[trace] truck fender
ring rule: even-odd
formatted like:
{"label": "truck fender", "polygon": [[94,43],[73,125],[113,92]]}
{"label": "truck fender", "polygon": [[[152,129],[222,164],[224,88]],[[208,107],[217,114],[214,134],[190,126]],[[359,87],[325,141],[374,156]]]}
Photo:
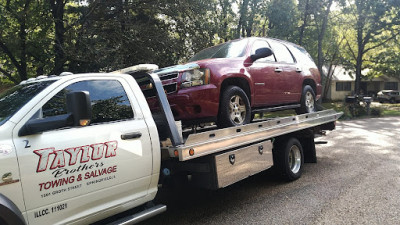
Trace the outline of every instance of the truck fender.
{"label": "truck fender", "polygon": [[26,223],[23,216],[21,212],[15,204],[9,199],[5,196],[1,194],[0,195],[0,224],[6,223],[4,224],[9,225],[26,225]]}

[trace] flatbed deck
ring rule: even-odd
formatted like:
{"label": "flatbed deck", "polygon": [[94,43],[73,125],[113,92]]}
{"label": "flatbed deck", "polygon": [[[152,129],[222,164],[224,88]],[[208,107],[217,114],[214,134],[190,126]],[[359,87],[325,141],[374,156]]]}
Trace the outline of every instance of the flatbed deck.
{"label": "flatbed deck", "polygon": [[334,122],[344,113],[331,110],[322,111],[300,115],[271,119],[266,121],[258,122],[240,126],[214,130],[204,132],[195,134],[190,134],[184,143],[180,145],[169,147],[169,153],[170,157],[179,158],[179,161],[185,161],[207,155],[251,144],[274,138],[279,136]]}

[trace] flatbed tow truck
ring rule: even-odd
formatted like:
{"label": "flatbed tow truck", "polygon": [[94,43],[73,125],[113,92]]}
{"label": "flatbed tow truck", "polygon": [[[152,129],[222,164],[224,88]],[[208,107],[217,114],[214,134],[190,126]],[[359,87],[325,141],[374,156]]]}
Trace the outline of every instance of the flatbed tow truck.
{"label": "flatbed tow truck", "polygon": [[[86,224],[96,222],[133,208],[141,209],[136,213],[111,222],[111,224],[133,224],[166,211],[166,205],[150,205],[163,181],[173,177],[190,177],[190,184],[200,188],[214,189],[223,188],[274,166],[284,179],[291,181],[298,179],[302,173],[303,163],[316,162],[315,135],[334,129],[336,121],[343,113],[327,110],[295,116],[281,117],[240,126],[194,133],[182,132],[175,121],[161,82],[157,75],[142,72],[132,75],[115,73],[97,74],[69,74],[61,76],[40,77],[23,82],[0,97],[0,106],[7,104],[20,104],[7,111],[8,115],[1,115],[0,132],[0,175],[4,174],[0,183],[0,224]],[[145,79],[151,82],[160,106],[161,111],[156,115],[151,112],[139,85]],[[65,110],[59,109],[61,102],[66,104]],[[110,112],[107,103],[113,106]]]}

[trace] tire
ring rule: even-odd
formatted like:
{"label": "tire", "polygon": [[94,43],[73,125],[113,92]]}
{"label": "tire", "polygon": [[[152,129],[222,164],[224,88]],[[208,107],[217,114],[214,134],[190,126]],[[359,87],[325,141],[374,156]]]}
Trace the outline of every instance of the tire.
{"label": "tire", "polygon": [[305,85],[303,89],[301,98],[300,103],[301,104],[300,108],[296,109],[296,113],[299,114],[301,114],[315,112],[317,111],[317,106],[315,98],[315,94],[314,91],[311,86],[307,85]]}
{"label": "tire", "polygon": [[237,126],[249,123],[251,119],[251,112],[250,103],[248,98],[245,92],[240,88],[236,86],[229,86],[224,89],[221,97],[220,104],[218,119],[217,125],[222,128],[227,127]]}
{"label": "tire", "polygon": [[389,101],[389,103],[394,104],[396,103],[395,99],[393,98],[392,97]]}
{"label": "tire", "polygon": [[274,149],[273,154],[275,167],[279,175],[284,179],[288,181],[292,181],[296,180],[301,177],[304,163],[304,158],[303,149],[298,139],[294,138],[287,139],[283,139],[277,140],[274,144]]}

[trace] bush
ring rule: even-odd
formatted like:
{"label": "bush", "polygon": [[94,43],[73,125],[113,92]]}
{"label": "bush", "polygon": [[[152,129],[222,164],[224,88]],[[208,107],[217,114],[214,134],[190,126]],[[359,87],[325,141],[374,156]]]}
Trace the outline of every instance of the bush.
{"label": "bush", "polygon": [[381,108],[377,107],[373,107],[372,109],[371,107],[371,116],[375,116],[380,117],[382,114],[383,110]]}
{"label": "bush", "polygon": [[367,115],[367,111],[365,107],[358,104],[346,104],[344,109],[344,113],[345,117],[350,118],[354,118],[358,117],[365,116]]}

